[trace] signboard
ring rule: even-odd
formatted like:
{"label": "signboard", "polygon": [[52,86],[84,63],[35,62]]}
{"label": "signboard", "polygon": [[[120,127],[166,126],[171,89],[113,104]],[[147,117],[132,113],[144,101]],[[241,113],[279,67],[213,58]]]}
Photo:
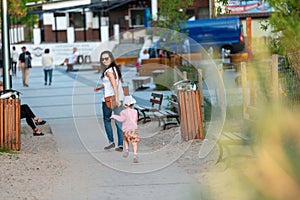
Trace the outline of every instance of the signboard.
{"label": "signboard", "polygon": [[230,11],[231,14],[238,14],[255,13],[272,12],[274,11],[266,1],[260,0],[228,0],[228,5],[225,6],[225,10],[228,11]]}

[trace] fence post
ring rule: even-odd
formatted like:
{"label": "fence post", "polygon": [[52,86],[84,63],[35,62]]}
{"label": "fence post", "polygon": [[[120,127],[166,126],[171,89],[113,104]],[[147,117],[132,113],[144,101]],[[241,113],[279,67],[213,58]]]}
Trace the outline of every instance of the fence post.
{"label": "fence post", "polygon": [[276,54],[272,55],[272,97],[274,102],[277,102],[278,100],[279,94],[278,90],[279,86],[278,73],[278,56],[279,55]]}
{"label": "fence post", "polygon": [[246,64],[247,63],[243,62],[241,64],[241,78],[242,88],[243,104],[243,116],[244,118],[248,118],[248,116],[246,110],[247,112],[248,102],[248,86],[247,73]]}
{"label": "fence post", "polygon": [[174,82],[175,84],[178,80],[178,76],[177,73],[178,69],[175,65],[174,67],[173,73],[174,77]]}
{"label": "fence post", "polygon": [[253,70],[249,70],[248,68],[248,74],[247,72],[249,79],[249,92],[250,96],[249,103],[252,107],[253,106],[255,105],[255,95],[256,97],[255,92],[254,77],[254,72],[252,67],[251,69]]}
{"label": "fence post", "polygon": [[198,69],[198,76],[199,88],[198,88],[200,95],[200,102],[202,110],[202,119],[204,122],[204,97],[203,90],[203,86],[202,77],[203,79],[202,70],[200,69]]}
{"label": "fence post", "polygon": [[225,83],[223,81],[223,64],[220,64],[218,68],[219,77],[220,79],[219,90],[219,94],[218,94],[220,98],[219,97],[220,101],[220,104],[221,108],[224,108],[225,105],[224,92],[223,84],[221,83]]}
{"label": "fence post", "polygon": [[183,71],[183,74],[184,80],[187,80],[187,72],[185,71]]}

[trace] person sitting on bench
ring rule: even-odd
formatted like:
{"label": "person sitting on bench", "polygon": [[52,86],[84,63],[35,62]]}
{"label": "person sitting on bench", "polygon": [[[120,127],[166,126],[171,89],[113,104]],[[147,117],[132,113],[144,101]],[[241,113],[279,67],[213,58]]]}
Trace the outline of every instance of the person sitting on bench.
{"label": "person sitting on bench", "polygon": [[63,66],[66,62],[66,65],[72,65],[76,63],[77,61],[77,59],[79,55],[78,49],[75,47],[74,46],[72,55],[67,58],[65,58],[64,62],[60,65]]}

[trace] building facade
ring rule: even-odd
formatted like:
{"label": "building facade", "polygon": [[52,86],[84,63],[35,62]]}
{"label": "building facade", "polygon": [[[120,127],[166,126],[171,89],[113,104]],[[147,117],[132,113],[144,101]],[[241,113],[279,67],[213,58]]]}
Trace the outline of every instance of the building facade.
{"label": "building facade", "polygon": [[[67,42],[104,41],[113,36],[114,36],[116,31],[122,32],[142,28],[148,27],[152,25],[152,20],[156,19],[158,8],[159,10],[159,0],[101,0],[49,0],[43,3],[41,2],[27,4],[27,6],[32,8],[32,11],[28,12],[28,14],[37,15],[39,20],[34,25],[35,32],[34,34],[38,41],[36,42]],[[187,14],[190,18],[198,19],[211,17],[212,13],[209,4],[209,0],[195,0],[192,6],[188,7]],[[114,25],[118,25],[117,29]]]}

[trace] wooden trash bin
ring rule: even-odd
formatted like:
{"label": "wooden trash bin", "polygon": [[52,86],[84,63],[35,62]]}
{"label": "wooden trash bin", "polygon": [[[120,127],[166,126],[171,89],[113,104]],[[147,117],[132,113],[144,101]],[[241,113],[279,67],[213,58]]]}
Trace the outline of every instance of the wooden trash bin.
{"label": "wooden trash bin", "polygon": [[201,104],[199,91],[197,90],[179,90],[178,93],[178,97],[180,114],[181,132],[183,140],[186,141],[194,139],[204,139],[204,134],[202,114]]}
{"label": "wooden trash bin", "polygon": [[0,149],[17,150],[18,152],[21,148],[20,125],[20,99],[0,99]]}

